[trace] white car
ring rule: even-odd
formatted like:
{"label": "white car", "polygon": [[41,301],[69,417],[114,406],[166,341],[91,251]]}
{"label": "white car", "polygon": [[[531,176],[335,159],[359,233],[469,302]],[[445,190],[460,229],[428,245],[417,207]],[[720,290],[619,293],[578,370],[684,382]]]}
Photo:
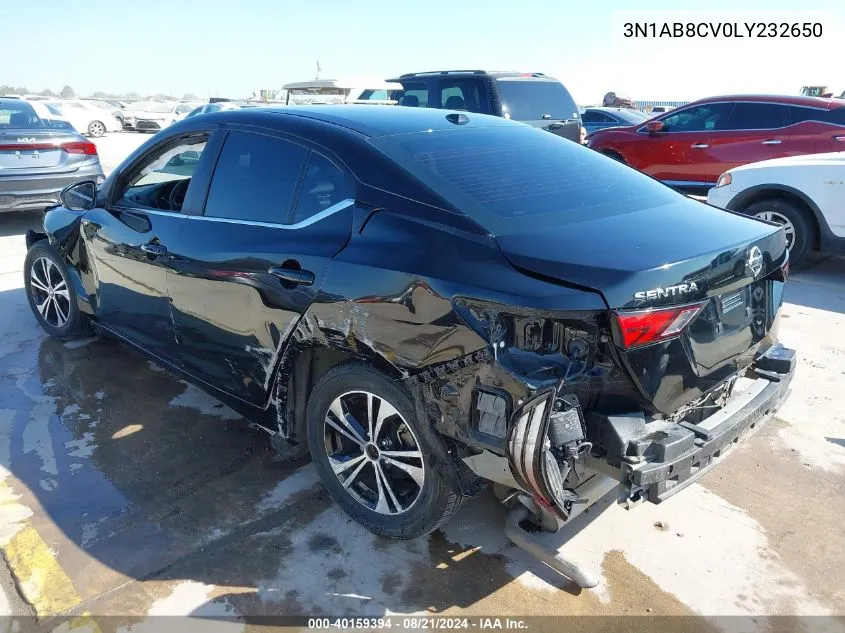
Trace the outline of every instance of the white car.
{"label": "white car", "polygon": [[148,102],[144,104],[133,104],[143,109],[133,111],[134,119],[134,129],[140,132],[157,132],[180,120],[197,107],[203,104],[200,102]]}
{"label": "white car", "polygon": [[63,117],[70,122],[79,133],[93,137],[101,137],[107,132],[117,132],[123,129],[122,123],[108,111],[84,101],[78,100],[47,100],[42,101],[52,114]]}
{"label": "white car", "polygon": [[715,187],[709,190],[707,198],[708,204],[750,215],[785,226],[791,260],[793,265],[811,250],[845,250],[845,151],[830,153],[793,156],[751,163],[728,170],[720,176]]}

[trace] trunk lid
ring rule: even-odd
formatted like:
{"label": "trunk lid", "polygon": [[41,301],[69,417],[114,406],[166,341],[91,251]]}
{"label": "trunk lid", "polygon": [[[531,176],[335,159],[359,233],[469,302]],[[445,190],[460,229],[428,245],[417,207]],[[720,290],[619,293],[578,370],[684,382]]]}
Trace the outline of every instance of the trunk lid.
{"label": "trunk lid", "polygon": [[674,204],[608,217],[598,217],[548,228],[533,234],[501,235],[496,238],[507,259],[522,271],[599,292],[614,313],[625,316],[635,312],[702,303],[702,308],[678,336],[640,346],[620,347],[621,363],[650,408],[668,414],[699,398],[752,362],[756,353],[774,339],[783,285],[779,273],[788,258],[785,236],[779,227],[682,199]]}
{"label": "trunk lid", "polygon": [[34,174],[64,173],[76,170],[82,164],[90,161],[97,156],[79,154],[71,154],[62,149],[63,143],[84,142],[84,139],[74,132],[67,132],[50,129],[2,129],[0,133],[0,175],[15,176]]}

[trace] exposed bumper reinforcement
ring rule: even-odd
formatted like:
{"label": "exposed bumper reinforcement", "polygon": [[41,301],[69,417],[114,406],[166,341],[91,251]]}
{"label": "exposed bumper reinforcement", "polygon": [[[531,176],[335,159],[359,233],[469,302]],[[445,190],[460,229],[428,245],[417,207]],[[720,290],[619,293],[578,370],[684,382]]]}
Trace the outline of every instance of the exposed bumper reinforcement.
{"label": "exposed bumper reinforcement", "polygon": [[[777,346],[757,364],[757,378],[743,393],[739,394],[722,409],[699,425],[684,423],[676,426],[694,434],[693,447],[679,455],[674,455],[667,459],[622,464],[623,476],[623,485],[627,484],[633,498],[644,494],[652,503],[660,503],[691,484],[719,462],[721,458],[749,432],[768,419],[778,408],[789,394],[791,380],[794,373],[794,351]],[[787,372],[781,373],[771,371],[772,365]],[[777,358],[777,363],[769,363],[769,355]],[[784,365],[784,357],[790,359]]]}

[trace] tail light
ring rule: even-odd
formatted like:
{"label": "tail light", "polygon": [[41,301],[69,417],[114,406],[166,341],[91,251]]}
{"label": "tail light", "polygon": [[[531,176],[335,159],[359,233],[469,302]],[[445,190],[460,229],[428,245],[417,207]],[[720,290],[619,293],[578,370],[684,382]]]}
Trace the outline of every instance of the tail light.
{"label": "tail light", "polygon": [[626,349],[645,345],[667,339],[680,334],[699,314],[707,302],[667,308],[662,308],[619,312],[615,313],[622,346]]}
{"label": "tail light", "polygon": [[97,149],[95,144],[89,141],[77,141],[75,142],[70,142],[62,143],[59,147],[69,154],[97,155]]}
{"label": "tail light", "polygon": [[97,150],[96,145],[89,141],[73,141],[59,144],[53,143],[26,143],[6,144],[0,145],[0,150],[15,151],[39,151],[61,149],[71,154],[97,155]]}

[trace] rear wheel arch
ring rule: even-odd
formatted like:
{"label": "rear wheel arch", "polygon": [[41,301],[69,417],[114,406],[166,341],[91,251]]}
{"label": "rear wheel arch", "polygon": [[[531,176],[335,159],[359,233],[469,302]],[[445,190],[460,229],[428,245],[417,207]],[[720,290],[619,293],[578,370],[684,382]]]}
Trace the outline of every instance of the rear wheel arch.
{"label": "rear wheel arch", "polygon": [[291,340],[289,348],[280,361],[270,402],[277,408],[278,431],[290,441],[298,444],[305,441],[305,428],[308,399],[314,387],[321,377],[338,366],[355,362],[373,369],[397,381],[405,377],[401,371],[365,343],[355,340],[355,346],[333,347],[324,341],[306,340]]}
{"label": "rear wheel arch", "polygon": [[748,213],[749,209],[755,204],[769,200],[776,201],[780,200],[789,203],[802,210],[811,230],[809,247],[810,249],[819,247],[821,238],[821,227],[826,226],[826,222],[817,206],[804,194],[798,190],[789,187],[764,185],[747,190],[742,192],[732,199],[728,205],[728,209],[742,213]]}

